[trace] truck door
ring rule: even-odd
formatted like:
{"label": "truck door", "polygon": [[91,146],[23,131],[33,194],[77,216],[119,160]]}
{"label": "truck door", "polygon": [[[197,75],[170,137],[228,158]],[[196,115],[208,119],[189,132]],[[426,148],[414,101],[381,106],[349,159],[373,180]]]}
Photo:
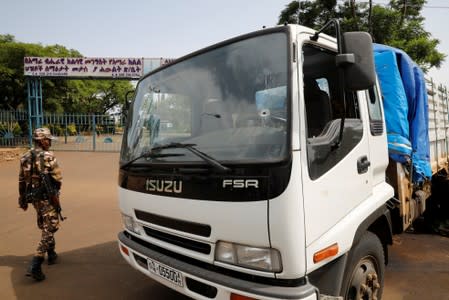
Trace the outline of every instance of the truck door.
{"label": "truck door", "polygon": [[[302,47],[303,77],[299,80],[304,86],[299,92],[303,102],[300,106],[303,110],[301,114],[303,117],[301,123],[304,128],[302,142],[303,190],[305,215],[306,245],[308,246],[336,225],[344,217],[370,196],[372,189],[372,176],[367,128],[368,125],[362,122],[366,113],[366,101],[364,92],[352,92],[346,91],[346,106],[339,92],[339,76],[335,63],[335,57],[336,53],[311,43],[305,43]],[[340,129],[344,116],[344,130],[341,142],[339,143]]]}

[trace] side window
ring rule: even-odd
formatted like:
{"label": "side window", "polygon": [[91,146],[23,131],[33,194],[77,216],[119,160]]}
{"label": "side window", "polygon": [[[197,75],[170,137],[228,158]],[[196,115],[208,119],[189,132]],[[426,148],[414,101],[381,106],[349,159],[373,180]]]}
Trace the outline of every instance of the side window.
{"label": "side window", "polygon": [[368,107],[370,122],[370,131],[373,136],[383,135],[383,121],[379,93],[376,85],[373,87],[366,91],[367,97]]}
{"label": "side window", "polygon": [[316,137],[323,133],[325,127],[332,119],[332,109],[330,99],[329,86],[327,78],[322,77],[318,78],[308,77],[304,77],[304,95],[306,103],[307,125],[307,131],[308,137]]}
{"label": "side window", "polygon": [[[363,128],[360,116],[357,92],[346,92],[345,97],[342,96],[339,87],[338,71],[335,62],[336,53],[310,44],[305,44],[302,49],[303,63],[304,102],[306,111],[307,147],[308,166],[310,178],[314,180],[320,177],[332,168],[348,154],[361,140],[363,133]],[[340,134],[341,122],[344,117],[343,138],[340,142]]]}

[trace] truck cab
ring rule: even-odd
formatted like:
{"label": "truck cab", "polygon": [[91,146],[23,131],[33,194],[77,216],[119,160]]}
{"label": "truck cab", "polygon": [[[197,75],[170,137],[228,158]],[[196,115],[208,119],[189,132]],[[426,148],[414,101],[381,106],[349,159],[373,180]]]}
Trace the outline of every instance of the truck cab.
{"label": "truck cab", "polygon": [[394,195],[393,189],[385,180],[388,157],[386,131],[381,98],[373,66],[371,38],[363,33],[337,34],[337,38],[297,25],[285,25],[258,31],[221,42],[183,57],[148,74],[140,80],[128,114],[128,124],[123,137],[119,178],[119,203],[125,230],[118,235],[120,253],[131,266],[164,285],[195,299],[320,299],[381,299],[384,267],[387,256],[387,244],[391,242],[391,222],[387,203]]}

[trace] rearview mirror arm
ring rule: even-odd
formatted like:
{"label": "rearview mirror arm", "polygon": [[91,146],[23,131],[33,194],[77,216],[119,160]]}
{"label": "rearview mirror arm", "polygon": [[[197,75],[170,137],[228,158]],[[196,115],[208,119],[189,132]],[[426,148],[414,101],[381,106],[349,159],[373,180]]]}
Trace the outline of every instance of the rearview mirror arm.
{"label": "rearview mirror arm", "polygon": [[[346,109],[345,84],[344,76],[344,72],[341,66],[339,66],[338,71],[339,84],[338,85],[338,93],[343,101],[343,113],[340,124],[340,128],[338,141],[333,145],[332,144],[331,150],[334,150],[340,147],[341,142],[343,138],[344,125],[345,121]],[[317,41],[320,34],[326,29],[332,25],[334,26],[336,34],[338,53],[337,57],[342,57],[343,52],[340,23],[337,19],[332,19],[327,23],[318,31],[314,35],[310,37],[310,40]]]}
{"label": "rearview mirror arm", "polygon": [[334,25],[336,35],[338,50],[338,54],[342,54],[341,39],[341,29],[339,21],[336,19],[332,19],[327,23],[318,31],[317,30],[313,36],[310,36],[310,40],[315,41],[317,41],[320,34],[325,30],[332,25]]}

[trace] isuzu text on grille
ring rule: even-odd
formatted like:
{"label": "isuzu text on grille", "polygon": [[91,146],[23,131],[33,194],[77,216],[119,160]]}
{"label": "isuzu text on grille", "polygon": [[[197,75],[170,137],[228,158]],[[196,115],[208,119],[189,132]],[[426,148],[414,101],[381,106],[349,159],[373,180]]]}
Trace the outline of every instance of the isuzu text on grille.
{"label": "isuzu text on grille", "polygon": [[148,179],[147,179],[145,184],[145,188],[147,191],[154,192],[176,193],[181,193],[182,191],[182,181],[170,180]]}

